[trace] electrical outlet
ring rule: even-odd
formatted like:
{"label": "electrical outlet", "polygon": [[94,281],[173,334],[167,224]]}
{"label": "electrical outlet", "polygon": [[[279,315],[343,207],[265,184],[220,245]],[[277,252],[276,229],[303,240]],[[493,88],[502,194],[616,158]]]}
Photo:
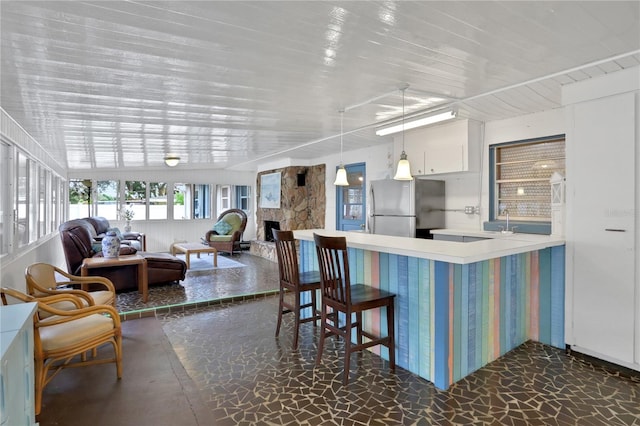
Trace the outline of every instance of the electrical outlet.
{"label": "electrical outlet", "polygon": [[466,213],[464,214],[474,214],[475,212],[475,207],[473,206],[465,206],[464,212]]}

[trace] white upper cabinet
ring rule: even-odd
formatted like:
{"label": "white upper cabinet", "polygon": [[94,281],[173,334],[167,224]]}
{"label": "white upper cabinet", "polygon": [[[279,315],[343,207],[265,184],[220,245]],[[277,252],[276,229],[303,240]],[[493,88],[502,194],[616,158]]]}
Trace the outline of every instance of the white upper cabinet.
{"label": "white upper cabinet", "polygon": [[[439,125],[406,131],[405,136],[404,148],[411,166],[412,175],[416,176],[477,170],[479,165],[479,158],[481,134],[481,123],[465,119]],[[396,163],[399,159],[402,149],[402,132],[394,137],[396,157]]]}

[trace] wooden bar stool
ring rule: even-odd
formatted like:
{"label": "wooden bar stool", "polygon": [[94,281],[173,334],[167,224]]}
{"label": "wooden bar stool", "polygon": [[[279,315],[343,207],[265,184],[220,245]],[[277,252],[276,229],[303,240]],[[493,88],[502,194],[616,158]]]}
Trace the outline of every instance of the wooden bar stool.
{"label": "wooden bar stool", "polygon": [[[388,346],[390,370],[395,372],[394,311],[394,302],[395,294],[363,284],[351,284],[350,280],[346,238],[321,236],[314,233],[314,237],[320,270],[321,284],[321,300],[322,304],[321,317],[321,331],[316,361],[316,365],[320,365],[322,356],[325,337],[332,335],[343,337],[345,344],[343,384],[347,384],[349,379],[350,357],[352,352],[359,351],[377,345]],[[381,337],[364,330],[362,326],[362,312],[369,309],[386,308],[387,322],[387,336]],[[338,322],[339,312],[345,313],[345,326],[340,326]],[[351,338],[353,328],[356,328],[357,344],[352,344]],[[368,342],[363,342],[363,336],[368,338]],[[355,313],[356,321],[352,321]]]}
{"label": "wooden bar stool", "polygon": [[[272,229],[276,247],[279,271],[279,302],[277,326],[275,336],[279,335],[283,314],[293,312],[295,316],[295,327],[293,345],[294,351],[298,346],[299,327],[301,323],[313,321],[315,327],[316,321],[320,319],[320,313],[317,308],[316,301],[316,292],[320,287],[320,275],[319,271],[300,272],[299,267],[294,236],[292,231],[284,231]],[[301,295],[305,292],[310,292],[311,303],[301,304]],[[307,318],[301,318],[301,311],[306,308],[312,308],[312,315]],[[286,301],[284,296],[286,292],[291,292],[295,298],[293,304]]]}

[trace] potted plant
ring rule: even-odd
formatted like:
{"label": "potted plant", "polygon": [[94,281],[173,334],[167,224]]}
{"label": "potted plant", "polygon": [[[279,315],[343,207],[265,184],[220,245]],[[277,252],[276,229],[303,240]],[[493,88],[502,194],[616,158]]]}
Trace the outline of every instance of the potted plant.
{"label": "potted plant", "polygon": [[126,222],[124,229],[125,232],[130,232],[131,230],[131,226],[130,222],[133,218],[135,214],[135,213],[131,206],[127,205],[121,209],[120,214],[121,218],[125,220]]}

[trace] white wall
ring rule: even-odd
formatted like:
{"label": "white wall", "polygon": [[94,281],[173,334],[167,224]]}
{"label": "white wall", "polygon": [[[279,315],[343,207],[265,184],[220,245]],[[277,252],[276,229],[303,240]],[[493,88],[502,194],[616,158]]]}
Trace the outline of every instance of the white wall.
{"label": "white wall", "polygon": [[59,234],[55,233],[40,241],[30,246],[25,250],[19,252],[17,256],[10,257],[4,257],[0,262],[0,286],[13,288],[21,291],[26,292],[26,284],[24,276],[25,271],[28,266],[34,263],[41,262],[52,264],[66,271],[66,265]]}

